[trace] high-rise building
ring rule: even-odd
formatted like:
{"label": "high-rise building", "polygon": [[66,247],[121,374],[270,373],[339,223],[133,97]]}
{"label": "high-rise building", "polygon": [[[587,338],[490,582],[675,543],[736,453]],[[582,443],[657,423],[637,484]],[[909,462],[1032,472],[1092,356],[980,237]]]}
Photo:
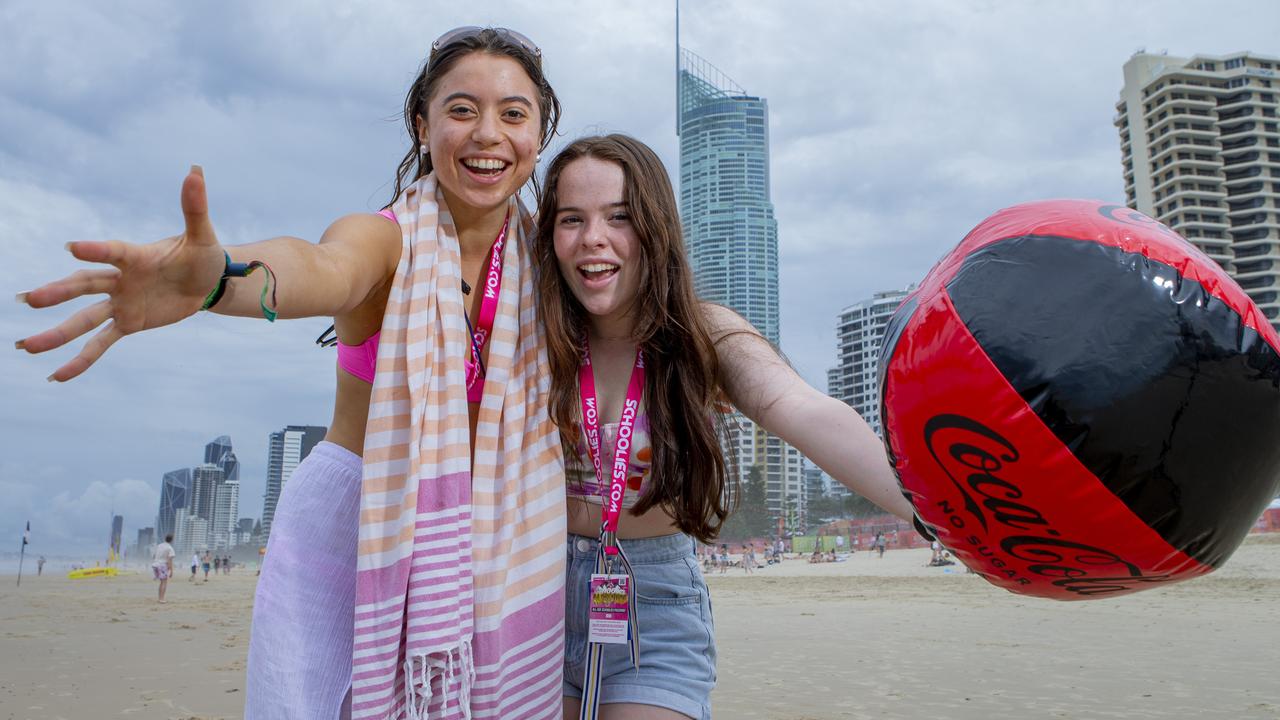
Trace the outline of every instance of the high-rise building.
{"label": "high-rise building", "polygon": [[[775,346],[779,344],[778,231],[770,195],[768,109],[766,99],[752,95],[702,57],[680,46],[677,26],[677,131],[680,141],[680,213],[696,289],[701,298],[730,307],[750,322]],[[765,479],[768,510],[786,533],[802,532],[806,507],[801,454],[778,438],[767,433],[737,412],[731,417],[726,449],[737,454],[740,481],[745,481],[752,465],[760,466]]]}
{"label": "high-rise building", "polygon": [[239,481],[239,464],[233,451],[231,437],[223,435],[206,445],[204,463],[213,464],[222,469],[224,480],[229,481]]}
{"label": "high-rise building", "polygon": [[844,402],[854,408],[867,422],[877,434],[881,434],[878,365],[880,351],[888,321],[912,288],[904,290],[877,292],[871,298],[846,307],[837,315],[837,365],[829,370],[827,394]]}
{"label": "high-rise building", "polygon": [[122,544],[123,526],[123,516],[119,515],[113,515],[109,545],[114,556],[119,557],[123,548]]}
{"label": "high-rise building", "polygon": [[222,483],[224,478],[222,469],[216,464],[206,463],[192,468],[192,486],[189,506],[190,514],[207,520],[212,520],[215,507],[217,487]]}
{"label": "high-rise building", "polygon": [[245,545],[250,543],[253,535],[256,522],[254,518],[242,518],[237,522],[234,545]]}
{"label": "high-rise building", "polygon": [[132,556],[135,560],[148,560],[153,546],[164,540],[162,535],[158,540],[155,536],[155,528],[151,527],[137,529],[137,537],[136,544],[130,552]]}
{"label": "high-rise building", "polygon": [[328,429],[322,426],[296,426],[290,425],[280,431],[271,433],[270,437],[267,470],[266,488],[263,505],[261,542],[265,543],[269,536],[271,524],[281,492],[297,466],[324,437]]}
{"label": "high-rise building", "polygon": [[1279,330],[1280,326],[1280,59],[1242,51],[1223,56],[1197,55],[1188,59],[1139,51],[1124,64],[1124,82],[1114,122],[1119,131],[1127,205],[1171,227],[1211,257],[1232,275]]}
{"label": "high-rise building", "polygon": [[159,538],[163,538],[166,534],[176,533],[175,514],[177,510],[188,508],[190,504],[190,494],[192,478],[192,468],[181,468],[165,473],[163,477],[159,510],[156,521],[156,533]]}
{"label": "high-rise building", "polygon": [[678,81],[678,134],[680,138],[680,213],[699,297],[731,307],[755,326],[771,343],[779,344],[778,231],[770,195],[769,168],[768,110],[766,99],[747,94],[741,87],[701,57],[681,47]]}
{"label": "high-rise building", "polygon": [[217,486],[215,493],[215,500],[213,516],[210,527],[211,535],[209,539],[210,546],[216,550],[225,550],[234,547],[236,543],[236,523],[238,512],[239,489],[240,485],[238,481],[224,481]]}

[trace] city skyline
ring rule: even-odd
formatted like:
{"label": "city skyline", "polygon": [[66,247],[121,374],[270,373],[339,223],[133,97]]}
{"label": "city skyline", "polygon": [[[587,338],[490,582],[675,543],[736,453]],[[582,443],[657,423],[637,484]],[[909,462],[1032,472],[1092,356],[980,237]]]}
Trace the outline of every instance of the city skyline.
{"label": "city skyline", "polygon": [[[650,143],[672,170],[679,166],[672,81],[674,8],[658,6],[587,7],[567,1],[534,6],[496,3],[479,10],[445,6],[421,22],[413,4],[381,3],[354,14],[342,8],[280,6],[103,8],[93,4],[17,5],[0,36],[0,106],[0,232],[12,260],[0,269],[0,282],[11,294],[76,270],[61,246],[70,239],[109,238],[150,241],[178,231],[177,187],[191,162],[204,164],[214,222],[223,241],[234,245],[285,233],[313,240],[340,214],[376,209],[388,200],[391,171],[408,146],[395,118],[408,82],[434,36],[457,25],[490,23],[519,29],[543,47],[545,67],[566,108],[559,136],[542,160],[585,133],[621,131]],[[876,291],[914,283],[977,222],[1003,206],[1056,196],[1125,200],[1114,115],[1124,64],[1139,47],[1184,56],[1250,51],[1275,56],[1280,7],[1268,2],[1233,3],[1221,13],[1155,2],[980,5],[912,2],[849,6],[803,0],[790,3],[683,2],[682,39],[769,103],[772,201],[779,226],[780,343],[802,375],[820,389],[834,360],[836,311]],[[334,355],[311,344],[328,321],[257,322],[203,315],[169,328],[123,339],[84,377],[64,386],[42,382],[69,354],[29,357],[12,351],[0,361],[6,402],[0,418],[14,449],[0,458],[0,528],[18,529],[29,518],[40,552],[101,551],[112,503],[125,518],[125,536],[153,523],[163,472],[192,464],[191,452],[222,431],[235,437],[245,510],[264,495],[269,433],[289,423],[327,424],[332,414]],[[0,326],[15,340],[66,318],[63,310],[30,311],[11,302],[0,307]],[[278,43],[282,27],[305,43]]]}

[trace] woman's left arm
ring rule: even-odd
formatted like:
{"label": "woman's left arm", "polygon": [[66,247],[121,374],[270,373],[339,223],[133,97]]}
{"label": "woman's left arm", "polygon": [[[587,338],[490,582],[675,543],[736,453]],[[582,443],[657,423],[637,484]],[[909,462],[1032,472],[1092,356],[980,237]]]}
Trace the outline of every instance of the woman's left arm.
{"label": "woman's left arm", "polygon": [[703,303],[704,310],[720,364],[722,384],[732,404],[753,421],[790,444],[842,484],[894,515],[909,521],[914,517],[911,505],[902,494],[882,443],[862,417],[851,407],[818,391],[804,381],[750,323],[733,311],[718,305]]}

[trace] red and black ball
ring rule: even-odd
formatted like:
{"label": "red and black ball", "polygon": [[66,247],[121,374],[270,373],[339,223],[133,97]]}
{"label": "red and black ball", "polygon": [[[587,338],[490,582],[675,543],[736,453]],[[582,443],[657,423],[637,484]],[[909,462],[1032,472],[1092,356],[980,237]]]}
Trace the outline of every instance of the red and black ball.
{"label": "red and black ball", "polygon": [[1024,594],[1068,600],[1114,596],[1202,575],[1224,564],[1280,487],[1280,338],[1259,309],[1218,264],[1166,227],[1129,208],[1092,201],[1065,200],[1030,203],[1000,211],[980,224],[931,271],[889,322],[880,360],[882,427],[900,483],[922,521],[967,565],[996,585]]}

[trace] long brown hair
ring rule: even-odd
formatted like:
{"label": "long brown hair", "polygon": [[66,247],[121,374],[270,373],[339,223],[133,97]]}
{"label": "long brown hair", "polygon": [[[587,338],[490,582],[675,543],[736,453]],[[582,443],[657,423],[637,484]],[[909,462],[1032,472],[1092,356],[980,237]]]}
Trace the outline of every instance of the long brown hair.
{"label": "long brown hair", "polygon": [[[546,149],[556,131],[561,112],[559,100],[542,70],[541,57],[523,46],[508,33],[496,28],[487,28],[477,33],[465,35],[432,51],[411,86],[404,104],[403,119],[411,145],[399,164],[391,200],[386,207],[393,205],[405,186],[430,173],[433,167],[430,155],[419,153],[417,117],[427,118],[429,103],[441,78],[446,74],[464,57],[473,53],[481,53],[512,58],[519,63],[538,91],[541,137],[540,149]],[[538,188],[535,180],[535,196]]]}
{"label": "long brown hair", "polygon": [[723,415],[717,409],[721,395],[718,358],[693,285],[674,194],[666,169],[651,148],[629,136],[616,134],[578,139],[561,151],[549,165],[539,206],[537,240],[534,250],[540,309],[546,329],[552,378],[551,416],[566,438],[574,435],[579,413],[578,370],[588,317],[559,272],[553,238],[558,203],[558,183],[565,168],[577,159],[588,157],[618,164],[624,172],[624,200],[639,241],[640,288],[634,304],[637,323],[634,334],[646,358],[645,402],[649,418],[652,453],[649,487],[630,511],[637,516],[658,505],[673,517],[680,530],[706,543],[715,539],[737,496],[720,442],[724,429]]}

